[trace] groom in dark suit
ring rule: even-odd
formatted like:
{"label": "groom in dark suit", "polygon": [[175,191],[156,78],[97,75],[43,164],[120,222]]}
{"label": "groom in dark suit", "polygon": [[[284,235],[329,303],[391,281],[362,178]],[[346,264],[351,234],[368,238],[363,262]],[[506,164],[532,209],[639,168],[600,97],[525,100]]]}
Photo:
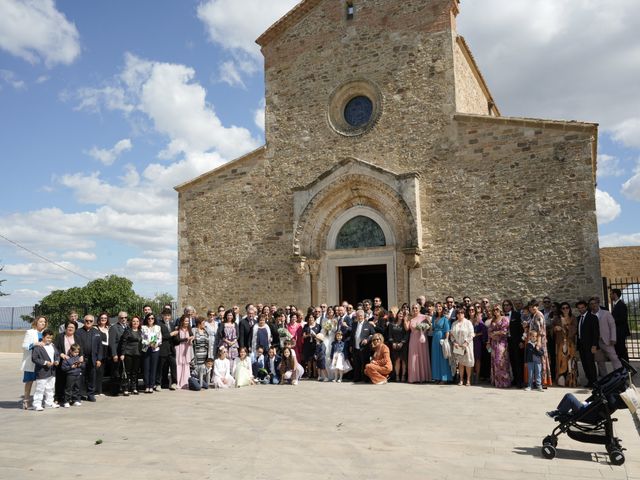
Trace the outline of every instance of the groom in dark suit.
{"label": "groom in dark suit", "polygon": [[374,326],[365,320],[365,311],[360,309],[356,313],[356,319],[352,325],[351,345],[353,369],[353,381],[357,383],[363,381],[367,378],[364,374],[364,366],[368,363],[370,355],[370,341],[375,332]]}
{"label": "groom in dark suit", "polygon": [[597,352],[600,335],[598,317],[592,313],[587,308],[587,301],[581,300],[575,303],[579,313],[578,318],[578,348],[582,365],[587,377],[587,381],[586,388],[593,388],[594,384],[597,379],[597,373],[594,355]]}

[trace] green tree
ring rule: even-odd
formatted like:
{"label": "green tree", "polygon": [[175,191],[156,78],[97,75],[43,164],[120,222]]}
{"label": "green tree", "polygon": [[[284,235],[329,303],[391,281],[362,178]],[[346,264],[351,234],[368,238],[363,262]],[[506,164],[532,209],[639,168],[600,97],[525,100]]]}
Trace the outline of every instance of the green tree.
{"label": "green tree", "polygon": [[55,290],[43,298],[34,308],[37,315],[45,315],[48,319],[51,327],[56,328],[65,322],[71,310],[76,310],[80,317],[86,314],[96,315],[102,311],[106,311],[110,316],[115,316],[120,309],[135,312],[141,309],[140,304],[145,301],[141,296],[137,295],[133,289],[131,280],[113,274],[104,278],[91,281],[83,287],[76,287],[64,290]]}
{"label": "green tree", "polygon": [[149,303],[155,311],[156,307],[161,310],[163,306],[167,304],[171,305],[174,301],[174,297],[170,293],[166,292],[156,292],[154,298],[148,299],[146,303]]}

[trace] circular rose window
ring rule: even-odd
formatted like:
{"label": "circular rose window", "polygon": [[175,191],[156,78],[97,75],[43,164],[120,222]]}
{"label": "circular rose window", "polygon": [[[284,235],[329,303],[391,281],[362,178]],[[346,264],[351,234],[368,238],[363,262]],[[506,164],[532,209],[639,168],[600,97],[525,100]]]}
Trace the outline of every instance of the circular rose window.
{"label": "circular rose window", "polygon": [[382,96],[377,86],[368,80],[361,79],[350,81],[338,87],[332,94],[329,100],[328,119],[329,124],[336,132],[345,136],[356,136],[367,132],[374,126],[381,114],[382,108]]}

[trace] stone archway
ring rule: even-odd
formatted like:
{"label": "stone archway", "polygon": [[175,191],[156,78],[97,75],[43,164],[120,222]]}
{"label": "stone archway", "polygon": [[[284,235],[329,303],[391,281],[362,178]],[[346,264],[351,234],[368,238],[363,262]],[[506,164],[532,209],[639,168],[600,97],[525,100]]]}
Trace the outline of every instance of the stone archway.
{"label": "stone archway", "polygon": [[[398,298],[399,284],[403,284],[406,261],[402,261],[403,254],[412,256],[411,268],[416,268],[419,263],[415,261],[421,250],[421,228],[419,212],[418,187],[419,178],[417,174],[398,175],[356,159],[346,159],[311,184],[294,191],[294,218],[293,257],[298,273],[310,276],[300,285],[310,285],[308,300],[312,304],[322,300],[338,302],[339,267],[351,265],[384,264],[387,269],[387,282],[390,300]],[[335,236],[345,221],[362,212],[381,225],[390,242],[383,247],[365,249],[335,250]]]}

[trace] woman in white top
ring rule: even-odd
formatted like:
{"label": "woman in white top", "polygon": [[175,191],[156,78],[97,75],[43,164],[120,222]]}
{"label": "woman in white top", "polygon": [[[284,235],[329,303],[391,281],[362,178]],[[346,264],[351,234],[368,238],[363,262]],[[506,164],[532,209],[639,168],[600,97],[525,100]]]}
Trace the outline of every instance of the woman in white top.
{"label": "woman in white top", "polygon": [[159,356],[160,345],[162,341],[161,327],[155,323],[155,316],[152,312],[145,316],[145,325],[141,327],[142,341],[142,347],[144,358],[143,362],[144,375],[145,393],[152,393],[156,388],[155,384],[156,372]]}
{"label": "woman in white top", "polygon": [[231,366],[227,356],[227,351],[223,346],[219,350],[218,357],[214,363],[214,377],[213,381],[216,388],[229,388],[235,386],[235,381],[231,373]]}
{"label": "woman in white top", "polygon": [[464,375],[466,372],[466,386],[470,386],[472,370],[475,362],[474,356],[473,341],[475,335],[473,323],[465,317],[465,310],[459,307],[456,311],[456,320],[452,325],[450,332],[450,336],[453,341],[452,355],[457,363],[459,372],[459,381],[458,385],[463,385]]}
{"label": "woman in white top", "polygon": [[23,371],[24,393],[22,404],[22,408],[26,410],[30,407],[31,388],[36,378],[35,371],[35,366],[32,360],[32,350],[36,345],[45,346],[42,342],[42,332],[47,326],[48,322],[45,316],[37,316],[31,324],[32,328],[26,331],[22,345],[23,353],[23,357],[21,365],[21,370]]}

